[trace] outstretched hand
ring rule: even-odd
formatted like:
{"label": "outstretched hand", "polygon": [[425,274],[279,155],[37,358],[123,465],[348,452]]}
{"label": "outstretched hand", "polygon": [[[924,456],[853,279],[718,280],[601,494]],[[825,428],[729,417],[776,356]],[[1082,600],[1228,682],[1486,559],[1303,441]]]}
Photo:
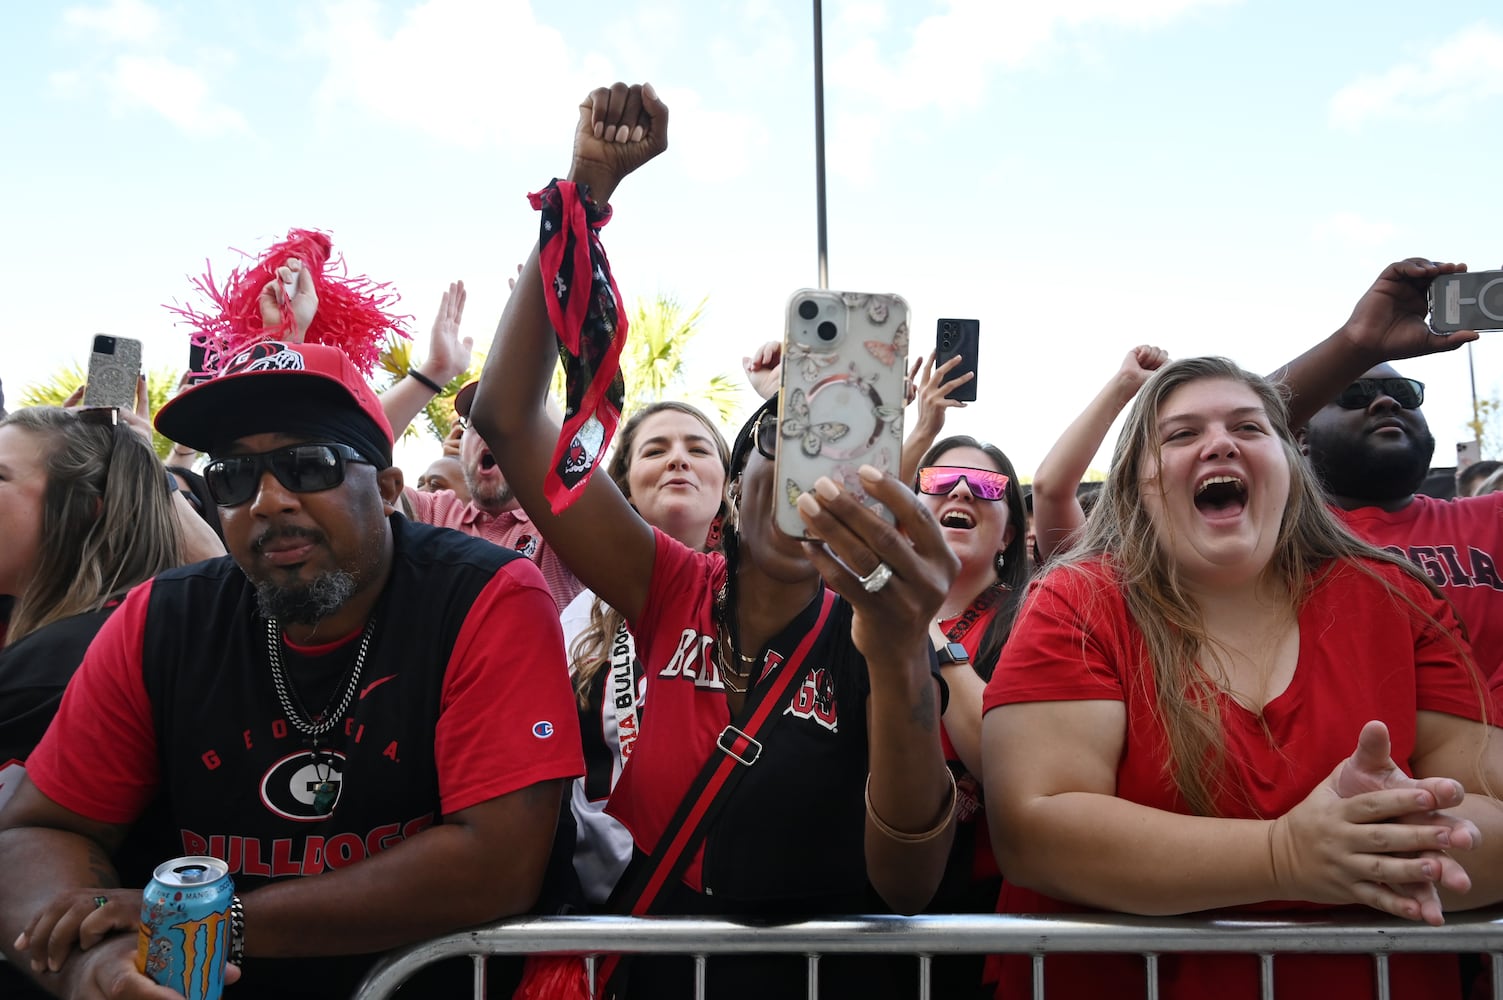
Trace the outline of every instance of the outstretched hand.
{"label": "outstretched hand", "polygon": [[[134,409],[117,408],[116,413],[118,420],[125,423],[135,432],[143,438],[150,447],[155,447],[148,383],[145,374],[138,375],[135,399]],[[86,385],[77,388],[60,405],[65,409],[72,409],[81,407],[83,397],[86,390]]]}
{"label": "outstretched hand", "polygon": [[445,385],[468,369],[473,354],[473,336],[459,336],[467,295],[463,280],[452,282],[443,294],[431,331],[429,352],[424,363],[425,375],[440,385]]}
{"label": "outstretched hand", "polygon": [[619,82],[609,87],[596,88],[581,103],[569,180],[589,185],[591,197],[598,204],[605,205],[622,179],[667,148],[668,109],[650,83],[629,86]]}
{"label": "outstretched hand", "polygon": [[910,427],[909,434],[915,436],[927,435],[931,440],[938,436],[945,423],[947,408],[964,408],[967,404],[963,401],[951,398],[949,394],[956,388],[973,380],[976,373],[968,371],[951,379],[947,376],[965,360],[959,353],[935,367],[936,352],[932,352],[915,362],[909,376],[914,388],[914,396],[918,404],[917,416]]}
{"label": "outstretched hand", "polygon": [[753,355],[742,358],[743,367],[750,385],[761,399],[769,399],[779,390],[781,374],[782,346],[781,341],[769,341],[762,344]]}
{"label": "outstretched hand", "polygon": [[1445,336],[1433,334],[1427,322],[1429,286],[1437,276],[1466,271],[1466,264],[1435,262],[1420,258],[1409,258],[1388,265],[1358,301],[1351,315],[1339,332],[1374,365],[1386,361],[1454,350],[1478,337],[1477,331],[1459,331]]}

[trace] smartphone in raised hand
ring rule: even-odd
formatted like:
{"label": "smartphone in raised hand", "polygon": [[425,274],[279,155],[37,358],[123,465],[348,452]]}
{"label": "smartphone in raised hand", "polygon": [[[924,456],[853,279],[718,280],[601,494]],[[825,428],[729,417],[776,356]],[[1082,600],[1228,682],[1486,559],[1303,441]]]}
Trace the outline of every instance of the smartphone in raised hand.
{"label": "smartphone in raised hand", "polygon": [[977,398],[977,370],[979,355],[979,320],[942,318],[936,324],[935,364],[936,368],[958,355],[963,359],[954,369],[947,373],[945,381],[953,380],[968,372],[972,374],[971,380],[950,390],[946,398],[973,403]]}
{"label": "smartphone in raised hand", "polygon": [[1503,330],[1503,270],[1446,274],[1436,277],[1429,288],[1430,326],[1435,332],[1446,334],[1464,330]]}
{"label": "smartphone in raised hand", "polygon": [[112,407],[128,410],[135,409],[138,383],[141,372],[142,345],[139,340],[100,334],[93,338],[86,385],[82,404],[86,407]]}
{"label": "smartphone in raised hand", "polygon": [[796,507],[799,496],[812,489],[815,480],[826,475],[890,521],[893,515],[864,491],[857,471],[864,463],[895,474],[900,466],[903,431],[904,386],[909,342],[909,307],[899,295],[800,289],[789,298],[782,355],[776,449],[775,523],[786,535],[806,537],[806,529]]}

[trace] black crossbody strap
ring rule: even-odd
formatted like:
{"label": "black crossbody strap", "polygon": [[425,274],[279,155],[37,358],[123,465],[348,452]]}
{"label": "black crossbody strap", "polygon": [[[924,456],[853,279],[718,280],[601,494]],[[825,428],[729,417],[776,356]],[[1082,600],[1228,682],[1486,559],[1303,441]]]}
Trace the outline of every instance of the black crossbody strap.
{"label": "black crossbody strap", "polygon": [[[649,914],[664,888],[683,873],[707,834],[711,824],[747,767],[754,765],[762,752],[762,742],[781,718],[807,673],[807,656],[824,629],[835,603],[835,594],[825,587],[816,621],[781,667],[774,682],[754,687],[738,718],[725,728],[717,739],[718,753],[712,753],[689,788],[646,863],[640,866],[629,887],[612,900],[612,911],[640,915]],[[599,982],[608,982],[620,957],[607,955],[601,963]]]}

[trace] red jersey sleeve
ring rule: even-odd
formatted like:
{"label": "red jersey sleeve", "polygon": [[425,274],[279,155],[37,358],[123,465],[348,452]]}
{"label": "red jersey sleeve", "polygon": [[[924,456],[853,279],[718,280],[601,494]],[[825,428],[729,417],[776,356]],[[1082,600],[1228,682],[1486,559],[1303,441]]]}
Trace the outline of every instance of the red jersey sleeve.
{"label": "red jersey sleeve", "polygon": [[1056,568],[1034,585],[1024,604],[984,693],[983,713],[1003,704],[1043,701],[1098,700],[1126,701],[1122,678],[1125,671],[1124,657],[1139,655],[1137,631],[1130,627],[1122,597],[1113,579],[1097,564]]}
{"label": "red jersey sleeve", "polygon": [[536,565],[520,557],[505,563],[477,598],[461,630],[447,666],[435,744],[442,810],[447,815],[544,780],[574,778],[584,773],[577,713],[568,674],[557,608]]}
{"label": "red jersey sleeve", "polygon": [[1385,566],[1381,571],[1415,605],[1406,609],[1412,622],[1417,695],[1417,709],[1446,713],[1474,721],[1487,721],[1494,725],[1500,724],[1496,694],[1490,698],[1465,632],[1450,601],[1436,595],[1414,578],[1396,568]]}
{"label": "red jersey sleeve", "polygon": [[27,774],[38,789],[62,807],[99,822],[119,824],[133,821],[146,807],[158,787],[159,775],[154,725],[142,669],[144,626],[152,581],[147,581],[131,591],[119,609],[103,624],[66,689],[57,714],[40,743],[26,761]]}

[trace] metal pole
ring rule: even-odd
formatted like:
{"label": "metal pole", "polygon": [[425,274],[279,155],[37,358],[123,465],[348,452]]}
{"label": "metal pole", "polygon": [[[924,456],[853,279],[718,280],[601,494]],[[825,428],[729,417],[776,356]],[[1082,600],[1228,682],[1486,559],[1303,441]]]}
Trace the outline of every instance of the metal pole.
{"label": "metal pole", "polygon": [[815,117],[816,200],[817,222],[818,288],[825,289],[829,287],[828,280],[824,116],[823,72],[822,59],[822,0],[813,0],[813,39],[814,61]]}
{"label": "metal pole", "polygon": [[1477,458],[1481,461],[1481,444],[1482,438],[1479,406],[1475,382],[1475,369],[1473,360],[1472,343],[1468,341],[1467,348],[1473,417],[1474,440],[1478,447]]}

